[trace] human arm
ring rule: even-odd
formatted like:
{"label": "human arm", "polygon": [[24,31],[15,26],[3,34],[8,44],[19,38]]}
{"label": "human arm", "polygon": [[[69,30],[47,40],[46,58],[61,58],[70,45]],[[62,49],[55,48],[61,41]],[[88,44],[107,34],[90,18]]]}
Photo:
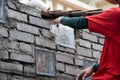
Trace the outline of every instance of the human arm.
{"label": "human arm", "polygon": [[64,25],[66,25],[72,28],[81,29],[87,29],[88,28],[87,24],[88,26],[88,22],[86,18],[82,17],[60,17],[56,19],[51,22],[53,24],[60,23]]}
{"label": "human arm", "polygon": [[[88,28],[90,32],[94,32],[99,33],[106,36],[111,37],[113,36],[116,31],[116,30],[118,26],[119,20],[118,22],[119,18],[119,15],[120,11],[116,9],[119,9],[117,8],[113,8],[102,12],[101,14],[97,14],[89,16],[81,17],[77,17],[80,19],[73,19],[74,17],[69,18],[67,19],[66,17],[65,21],[63,18],[65,17],[60,17],[52,21],[51,23],[61,23],[65,25],[68,25],[70,27],[80,29],[86,29],[86,27]],[[85,21],[87,21],[87,25],[86,23],[87,26],[83,26],[83,23],[81,23]],[[74,20],[75,20],[75,22],[71,22]],[[71,26],[71,24],[74,25],[74,26]],[[75,26],[76,24],[78,26]]]}

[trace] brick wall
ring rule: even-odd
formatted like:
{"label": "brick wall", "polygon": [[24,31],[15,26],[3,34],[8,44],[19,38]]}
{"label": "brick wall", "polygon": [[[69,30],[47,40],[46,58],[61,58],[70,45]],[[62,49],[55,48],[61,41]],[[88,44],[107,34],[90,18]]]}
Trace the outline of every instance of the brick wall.
{"label": "brick wall", "polygon": [[[50,22],[41,18],[41,12],[29,6],[24,6],[26,5],[21,4],[16,0],[6,0],[6,23],[4,24],[0,23],[0,80],[75,80],[77,73],[85,67],[84,60],[92,61],[96,61],[99,62],[100,55],[102,48],[103,43],[105,38],[101,35],[95,33],[91,33],[87,30],[80,30],[79,33],[79,38],[76,39],[76,48],[74,49],[69,48],[56,45],[54,38],[51,36],[50,31]],[[54,52],[55,58],[55,68],[56,74],[54,77],[44,76],[36,74],[35,65],[36,67],[35,60],[35,48],[37,48],[48,51]]]}

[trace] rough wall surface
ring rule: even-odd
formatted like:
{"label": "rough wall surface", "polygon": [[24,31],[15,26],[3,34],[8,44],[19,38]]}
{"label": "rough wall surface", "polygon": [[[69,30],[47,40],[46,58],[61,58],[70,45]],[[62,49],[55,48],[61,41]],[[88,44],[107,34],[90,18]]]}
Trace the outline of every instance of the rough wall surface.
{"label": "rough wall surface", "polygon": [[[51,36],[50,31],[50,25],[49,21],[42,19],[40,11],[37,10],[31,7],[20,4],[17,0],[6,0],[6,23],[4,24],[0,23],[0,80],[75,80],[75,78],[78,72],[85,67],[84,60],[84,59],[90,61],[95,61],[99,62],[100,55],[102,48],[103,43],[105,38],[101,35],[95,34],[96,33],[91,33],[87,30],[81,30],[79,33],[79,38],[76,39],[76,48],[74,49],[69,48],[60,46],[55,44],[55,39]],[[37,48],[48,51],[54,52],[55,58],[55,68],[56,74],[54,77],[44,76],[36,74],[35,65],[36,67],[35,60],[35,48]]]}

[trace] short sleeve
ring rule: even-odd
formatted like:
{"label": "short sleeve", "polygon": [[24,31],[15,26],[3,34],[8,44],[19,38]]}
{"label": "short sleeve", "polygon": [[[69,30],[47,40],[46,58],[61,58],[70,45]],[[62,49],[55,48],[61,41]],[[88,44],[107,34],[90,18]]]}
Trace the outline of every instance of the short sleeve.
{"label": "short sleeve", "polygon": [[102,34],[106,36],[110,36],[109,37],[113,35],[116,29],[117,25],[117,14],[115,9],[114,8],[110,8],[112,9],[105,11],[100,14],[89,16],[84,17],[88,19],[88,27],[91,32],[94,32]]}

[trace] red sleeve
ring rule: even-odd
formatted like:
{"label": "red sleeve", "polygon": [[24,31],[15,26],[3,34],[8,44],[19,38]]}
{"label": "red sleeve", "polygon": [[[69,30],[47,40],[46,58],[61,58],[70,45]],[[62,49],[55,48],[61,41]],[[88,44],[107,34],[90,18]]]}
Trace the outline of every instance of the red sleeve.
{"label": "red sleeve", "polygon": [[95,15],[89,16],[84,17],[88,19],[88,27],[91,32],[94,32],[102,34],[106,36],[110,36],[109,37],[113,35],[116,29],[117,25],[117,16],[116,9],[114,8],[111,9],[103,12],[103,13]]}

